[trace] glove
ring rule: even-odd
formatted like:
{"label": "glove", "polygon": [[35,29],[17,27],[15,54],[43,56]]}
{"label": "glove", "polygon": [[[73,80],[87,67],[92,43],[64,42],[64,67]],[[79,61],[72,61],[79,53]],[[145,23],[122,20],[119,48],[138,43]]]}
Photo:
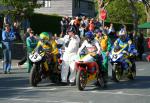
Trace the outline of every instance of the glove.
{"label": "glove", "polygon": [[125,54],[128,55],[130,54],[128,52],[124,50],[125,51],[121,51]]}

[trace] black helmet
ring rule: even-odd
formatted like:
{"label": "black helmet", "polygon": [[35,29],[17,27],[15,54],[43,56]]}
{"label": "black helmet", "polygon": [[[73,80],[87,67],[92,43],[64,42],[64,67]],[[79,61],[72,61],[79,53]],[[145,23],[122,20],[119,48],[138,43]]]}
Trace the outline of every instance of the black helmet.
{"label": "black helmet", "polygon": [[67,30],[67,34],[68,32],[72,32],[76,33],[76,30],[74,26],[69,26]]}

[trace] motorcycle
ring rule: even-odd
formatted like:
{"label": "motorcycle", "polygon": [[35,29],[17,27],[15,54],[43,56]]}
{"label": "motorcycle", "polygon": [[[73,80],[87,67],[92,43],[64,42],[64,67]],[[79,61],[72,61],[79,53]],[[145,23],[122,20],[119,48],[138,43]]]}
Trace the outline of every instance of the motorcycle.
{"label": "motorcycle", "polygon": [[103,80],[101,71],[98,70],[100,70],[98,65],[94,60],[94,58],[90,55],[86,55],[86,57],[83,57],[85,58],[75,62],[76,66],[77,75],[76,76],[76,85],[79,91],[80,89],[81,91],[84,90],[84,89],[88,83],[91,83],[93,81],[97,81],[103,89],[104,85],[104,80]]}
{"label": "motorcycle", "polygon": [[[117,48],[113,48],[110,54],[110,62],[112,66],[112,78],[115,82],[119,82],[124,76],[127,77],[127,78],[132,80],[135,79],[136,75],[136,70],[135,59],[135,55],[133,53],[129,53],[123,50],[124,49]],[[129,59],[129,60],[132,64],[131,68],[129,69],[127,73],[124,73],[123,71],[128,68],[126,68],[124,63],[125,59]],[[129,64],[128,65],[129,67]]]}
{"label": "motorcycle", "polygon": [[40,46],[38,48],[34,49],[32,53],[30,54],[29,55],[29,59],[32,61],[33,65],[32,70],[31,68],[30,76],[29,80],[31,85],[35,87],[41,80],[46,78],[49,77],[49,80],[50,78],[52,82],[56,82],[59,81],[59,75],[55,74],[54,71],[56,70],[53,70],[58,68],[54,68],[52,57],[52,55],[48,50],[44,49]]}

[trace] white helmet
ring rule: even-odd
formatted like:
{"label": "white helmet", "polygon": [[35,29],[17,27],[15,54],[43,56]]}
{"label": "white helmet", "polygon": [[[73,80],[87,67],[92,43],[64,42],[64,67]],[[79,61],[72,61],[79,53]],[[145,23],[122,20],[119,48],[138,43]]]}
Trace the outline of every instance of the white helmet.
{"label": "white helmet", "polygon": [[119,36],[123,36],[124,35],[125,36],[127,34],[126,31],[127,30],[121,29],[119,32]]}

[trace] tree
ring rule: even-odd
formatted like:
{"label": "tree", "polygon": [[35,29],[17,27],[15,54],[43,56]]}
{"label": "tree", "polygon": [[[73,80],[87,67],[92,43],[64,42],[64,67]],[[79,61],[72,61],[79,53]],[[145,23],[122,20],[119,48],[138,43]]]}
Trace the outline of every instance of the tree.
{"label": "tree", "polygon": [[[150,22],[150,0],[142,0],[142,2],[143,2],[145,6],[145,10],[147,17],[147,22]],[[150,30],[147,30],[147,34],[149,34],[150,36]]]}
{"label": "tree", "polygon": [[41,4],[37,4],[37,0],[2,0],[0,3],[0,5],[4,5],[2,6],[6,9],[0,12],[5,15],[6,15],[10,14],[8,15],[12,15],[14,21],[15,20],[19,18],[19,20],[22,20],[23,17],[31,16],[33,14],[34,10],[34,8],[37,8],[41,6]]}
{"label": "tree", "polygon": [[106,8],[108,13],[108,18],[111,22],[126,23],[132,23],[133,20],[132,16],[132,12],[130,8],[130,4],[126,1],[128,0],[112,0]]}

